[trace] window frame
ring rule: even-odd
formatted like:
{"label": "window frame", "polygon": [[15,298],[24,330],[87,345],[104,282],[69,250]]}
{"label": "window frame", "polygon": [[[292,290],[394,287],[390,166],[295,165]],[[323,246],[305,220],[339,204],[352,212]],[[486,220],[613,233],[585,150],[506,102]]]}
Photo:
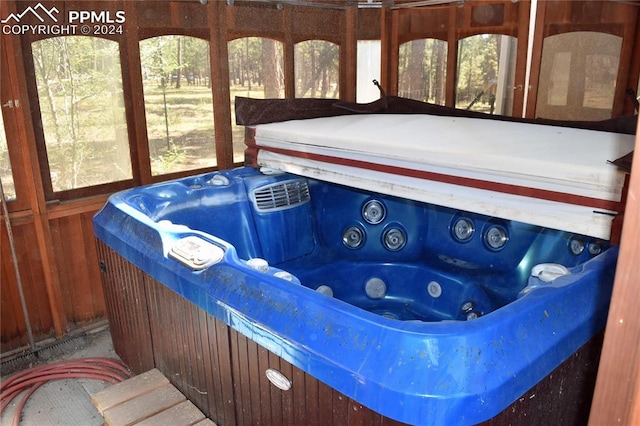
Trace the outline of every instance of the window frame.
{"label": "window frame", "polygon": [[[14,100],[14,107],[2,107],[3,120],[7,143],[7,148],[13,176],[16,198],[12,200],[7,200],[7,210],[11,212],[28,210],[33,204],[32,196],[34,192],[33,188],[29,184],[30,178],[27,174],[30,153],[25,145],[28,135],[29,129],[20,125],[25,123],[25,116],[30,113],[26,110],[28,104],[20,94],[20,82],[15,80],[9,65],[7,46],[11,42],[3,40],[0,50],[0,97],[3,103]],[[20,107],[15,107],[15,100],[21,101]]]}
{"label": "window frame", "polygon": [[129,108],[130,102],[126,94],[128,75],[124,71],[126,67],[126,58],[121,37],[108,37],[92,36],[117,42],[120,59],[120,70],[124,96],[125,119],[127,127],[129,154],[132,171],[132,178],[95,185],[59,191],[54,191],[51,177],[49,160],[42,122],[41,113],[32,47],[34,42],[53,37],[32,37],[22,46],[27,78],[27,90],[31,105],[32,121],[39,124],[34,127],[34,134],[40,172],[45,200],[49,202],[67,201],[112,193],[136,185],[139,181],[139,175],[137,169],[135,144],[132,144],[132,123]]}
{"label": "window frame", "polygon": [[[139,99],[142,99],[141,116],[145,118],[138,125],[144,128],[141,132],[144,136],[143,140],[139,140],[139,143],[145,145],[142,151],[146,153],[146,158],[139,158],[144,165],[149,174],[148,178],[152,182],[158,182],[190,175],[198,174],[220,169],[220,164],[216,148],[216,141],[214,136],[214,152],[216,152],[216,165],[192,169],[175,171],[164,173],[154,174],[151,163],[150,146],[146,114],[146,107],[144,103],[144,83],[142,79],[142,64],[139,47],[141,42],[159,37],[168,36],[178,36],[195,38],[206,42],[209,48],[209,55],[211,55],[211,41],[206,37],[202,31],[175,31],[168,33],[165,31],[145,31],[141,37],[137,41],[137,63],[139,71]],[[210,75],[212,104],[212,116],[214,135],[216,132],[216,111],[214,94],[213,73],[213,69],[210,65]]]}

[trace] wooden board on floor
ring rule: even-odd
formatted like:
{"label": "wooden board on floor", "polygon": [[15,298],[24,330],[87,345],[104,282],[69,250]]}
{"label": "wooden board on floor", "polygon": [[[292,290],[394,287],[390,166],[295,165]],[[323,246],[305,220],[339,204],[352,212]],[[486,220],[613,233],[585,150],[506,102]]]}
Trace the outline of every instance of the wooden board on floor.
{"label": "wooden board on floor", "polygon": [[204,415],[190,400],[185,400],[185,401],[158,413],[136,424],[136,426],[147,426],[170,425],[177,425],[175,424],[188,425],[195,424],[205,419]]}
{"label": "wooden board on floor", "polygon": [[184,426],[196,425],[203,426],[216,425],[209,419],[190,401],[177,389],[168,380],[159,370],[154,369],[112,386],[93,395],[92,400],[108,426],[123,426],[138,425],[142,426],[159,425]]}
{"label": "wooden board on floor", "polygon": [[165,385],[115,406],[108,409],[103,412],[103,416],[107,425],[112,426],[126,426],[133,425],[154,415],[170,408],[186,400],[186,397],[170,384]]}
{"label": "wooden board on floor", "polygon": [[136,376],[123,382],[114,385],[92,395],[92,401],[100,413],[104,415],[104,411],[117,405],[121,404],[142,394],[152,391],[169,383],[168,379],[157,369],[152,370]]}

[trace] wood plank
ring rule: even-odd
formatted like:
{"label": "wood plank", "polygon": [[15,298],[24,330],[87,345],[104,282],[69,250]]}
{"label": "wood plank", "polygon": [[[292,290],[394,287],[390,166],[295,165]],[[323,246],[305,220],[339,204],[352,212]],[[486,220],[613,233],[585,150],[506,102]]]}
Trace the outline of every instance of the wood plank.
{"label": "wood plank", "polygon": [[170,381],[157,369],[153,369],[149,371],[136,376],[123,382],[116,384],[96,393],[91,396],[93,403],[101,414],[107,410],[141,395],[167,385]]}
{"label": "wood plank", "polygon": [[[282,395],[283,391],[278,388],[267,380],[263,380],[270,390],[271,406],[271,413],[270,413],[272,424],[278,425],[282,425],[284,424],[282,408]],[[268,350],[269,367],[280,372],[280,358]],[[265,372],[263,371],[261,376],[264,376]]]}
{"label": "wood plank", "polygon": [[112,426],[128,426],[136,423],[174,406],[186,400],[185,396],[172,385],[168,383],[163,386],[105,410],[103,416],[107,425]]}
{"label": "wood plank", "polygon": [[194,426],[216,426],[216,423],[215,423],[211,420],[207,418],[206,418],[201,421],[193,425]]}
{"label": "wood plank", "polygon": [[[259,349],[259,345],[250,339],[246,339],[247,344],[246,348],[247,352],[248,370],[250,381],[249,385],[250,389],[250,395],[251,415],[254,423],[269,424],[271,423],[264,418],[264,411],[268,411],[269,404],[268,400],[261,399],[261,392],[262,384],[259,366],[259,357],[258,353]],[[260,409],[264,407],[264,410]]]}
{"label": "wood plank", "polygon": [[84,266],[87,270],[87,275],[92,295],[92,306],[91,315],[95,318],[106,318],[106,310],[105,299],[96,247],[95,237],[94,236],[92,219],[95,212],[91,213],[85,213],[81,215],[81,231],[84,238]]}
{"label": "wood plank", "polygon": [[105,294],[105,298],[114,348],[116,352],[134,374],[140,374],[148,371],[156,366],[154,358],[148,314],[147,300],[143,272],[130,263],[123,261],[121,257],[112,249],[97,239],[97,246],[102,273],[102,278]]}
{"label": "wood plank", "polygon": [[191,425],[207,418],[203,414],[189,399],[170,408],[160,412],[136,424],[136,426],[158,426],[165,425],[170,426]]}
{"label": "wood plank", "polygon": [[[20,38],[12,37],[2,43],[7,58],[12,58],[8,63],[7,75],[3,75],[4,85],[9,85],[15,89],[15,98],[21,100],[21,108],[14,109],[16,115],[14,123],[16,132],[13,139],[22,145],[22,150],[25,154],[21,159],[25,162],[20,165],[13,163],[13,170],[19,170],[23,176],[34,177],[25,181],[26,185],[23,189],[23,195],[18,198],[29,199],[28,203],[34,214],[34,229],[38,249],[44,275],[44,288],[48,297],[55,333],[59,337],[63,336],[68,327],[68,321],[63,311],[62,296],[53,251],[50,231],[45,214],[47,209],[42,180],[37,178],[40,174],[35,134],[36,125],[32,121],[30,100],[24,94],[28,93],[27,73],[24,72],[25,61]],[[2,2],[13,12],[16,2]]]}
{"label": "wood plank", "polygon": [[[590,425],[616,424],[625,425],[637,425],[640,420],[640,345],[640,323],[637,312],[640,301],[640,286],[638,286],[638,262],[640,250],[640,241],[637,236],[640,231],[640,171],[634,167],[631,175],[617,267],[601,358],[589,421]],[[640,164],[640,150],[636,149],[633,158],[634,165]],[[636,136],[636,147],[640,140],[640,132]]]}
{"label": "wood plank", "polygon": [[215,356],[219,373],[222,392],[225,424],[235,424],[239,422],[236,415],[236,399],[234,399],[235,391],[235,387],[233,378],[234,368],[232,362],[230,345],[231,339],[230,334],[232,329],[216,318],[209,316],[208,321],[209,327],[215,329],[214,340],[211,342],[215,344]]}

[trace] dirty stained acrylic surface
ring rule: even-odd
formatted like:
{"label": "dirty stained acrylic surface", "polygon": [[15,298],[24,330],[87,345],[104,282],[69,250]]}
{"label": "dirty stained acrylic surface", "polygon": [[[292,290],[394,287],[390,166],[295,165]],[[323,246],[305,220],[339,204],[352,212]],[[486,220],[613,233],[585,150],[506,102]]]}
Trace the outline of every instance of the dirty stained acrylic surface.
{"label": "dirty stained acrylic surface", "polygon": [[94,219],[96,236],[146,273],[222,321],[294,365],[355,400],[388,417],[408,423],[421,423],[426,417],[439,422],[476,423],[493,417],[555,368],[604,326],[618,248],[601,239],[342,186],[286,173],[245,167],[130,190],[113,195]]}

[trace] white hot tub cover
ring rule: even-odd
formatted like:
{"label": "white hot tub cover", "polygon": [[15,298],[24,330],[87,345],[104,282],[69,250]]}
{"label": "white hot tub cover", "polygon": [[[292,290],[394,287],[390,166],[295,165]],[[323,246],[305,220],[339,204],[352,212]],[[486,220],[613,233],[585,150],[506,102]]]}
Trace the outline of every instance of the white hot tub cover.
{"label": "white hot tub cover", "polygon": [[625,173],[609,162],[632,152],[635,138],[631,135],[528,123],[418,114],[358,114],[287,121],[255,125],[253,140],[248,139],[246,144],[258,150],[257,165],[371,191],[397,196],[463,210],[606,239],[610,237],[612,219],[620,212]]}

